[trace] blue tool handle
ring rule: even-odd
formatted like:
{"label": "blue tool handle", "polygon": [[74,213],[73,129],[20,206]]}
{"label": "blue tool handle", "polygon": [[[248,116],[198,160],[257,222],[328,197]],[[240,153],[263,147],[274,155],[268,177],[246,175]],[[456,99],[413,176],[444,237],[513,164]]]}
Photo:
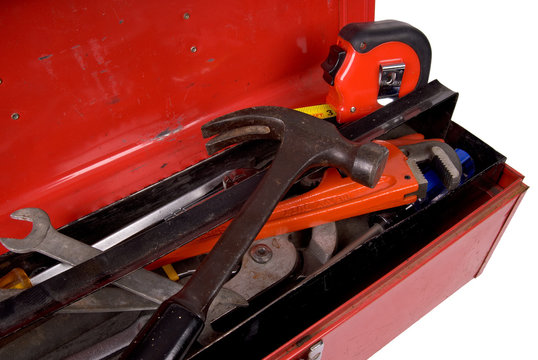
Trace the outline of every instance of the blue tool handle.
{"label": "blue tool handle", "polygon": [[[456,148],[455,151],[459,159],[462,166],[463,174],[461,174],[461,179],[460,183],[464,183],[467,179],[474,175],[475,169],[474,161],[473,160],[468,153],[461,149]],[[427,193],[429,197],[434,197],[438,195],[444,188],[441,180],[437,174],[434,170],[429,169],[423,173],[428,183]]]}
{"label": "blue tool handle", "polygon": [[191,346],[195,342],[203,328],[204,322],[200,317],[184,307],[175,302],[167,300],[158,308],[155,315],[153,316],[139,333],[135,339],[122,355],[122,359],[169,360],[183,359]]}

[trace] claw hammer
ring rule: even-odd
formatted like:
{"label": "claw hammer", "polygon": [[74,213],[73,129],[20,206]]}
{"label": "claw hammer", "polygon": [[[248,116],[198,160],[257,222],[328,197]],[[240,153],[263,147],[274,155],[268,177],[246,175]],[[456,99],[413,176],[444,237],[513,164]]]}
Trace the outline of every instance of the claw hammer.
{"label": "claw hammer", "polygon": [[233,144],[251,139],[275,139],[280,141],[280,146],[270,168],[253,193],[242,207],[238,215],[225,231],[217,243],[182,290],[163,303],[136,338],[123,356],[129,359],[182,359],[201,332],[209,305],[253,241],[278,203],[297,178],[310,168],[321,166],[333,166],[342,170],[353,180],[371,187],[375,186],[383,171],[388,155],[388,149],[375,143],[354,143],[344,138],[332,124],[291,109],[276,107],[258,107],[241,110],[219,118],[202,126],[203,137],[216,136],[207,143],[206,148],[212,154]]}
{"label": "claw hammer", "polygon": [[[104,286],[174,250],[213,228],[221,224],[238,213],[241,203],[247,199],[267,170],[241,182],[218,195],[213,196],[196,206],[165,221],[161,222],[87,261],[68,270],[63,275],[51,278],[10,298],[0,302],[0,337],[4,337]],[[359,122],[350,124],[340,129],[346,138],[353,139],[357,143],[365,143],[412,119],[423,121],[434,115],[447,122],[450,118],[457,94],[435,81],[422,88],[364,118]]]}

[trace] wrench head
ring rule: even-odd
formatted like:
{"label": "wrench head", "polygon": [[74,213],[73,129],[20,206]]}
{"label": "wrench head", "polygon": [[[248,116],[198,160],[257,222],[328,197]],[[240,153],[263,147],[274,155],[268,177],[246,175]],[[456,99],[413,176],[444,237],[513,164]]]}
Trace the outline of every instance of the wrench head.
{"label": "wrench head", "polygon": [[427,140],[413,144],[398,147],[405,152],[408,158],[407,162],[412,172],[419,184],[419,189],[416,195],[420,198],[426,197],[427,193],[428,182],[424,176],[418,164],[427,161],[431,162],[436,173],[442,181],[445,188],[450,191],[459,186],[462,174],[462,166],[458,156],[454,149],[449,145],[443,142]]}
{"label": "wrench head", "polygon": [[32,229],[26,237],[22,239],[4,238],[0,238],[0,241],[4,247],[11,251],[18,253],[25,253],[33,251],[45,238],[49,230],[52,226],[50,222],[50,219],[46,212],[37,208],[24,208],[16,211],[11,214],[12,219],[27,221],[32,223]]}

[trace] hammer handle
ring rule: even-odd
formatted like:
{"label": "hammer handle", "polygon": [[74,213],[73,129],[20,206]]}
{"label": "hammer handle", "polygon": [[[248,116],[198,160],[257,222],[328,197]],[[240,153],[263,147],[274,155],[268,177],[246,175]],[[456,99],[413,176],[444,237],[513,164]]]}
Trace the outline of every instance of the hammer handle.
{"label": "hammer handle", "polygon": [[127,349],[122,355],[122,359],[166,360],[177,359],[183,359],[187,353],[187,351],[197,338],[203,329],[204,321],[199,317],[187,309],[176,302],[167,300],[158,309]]}

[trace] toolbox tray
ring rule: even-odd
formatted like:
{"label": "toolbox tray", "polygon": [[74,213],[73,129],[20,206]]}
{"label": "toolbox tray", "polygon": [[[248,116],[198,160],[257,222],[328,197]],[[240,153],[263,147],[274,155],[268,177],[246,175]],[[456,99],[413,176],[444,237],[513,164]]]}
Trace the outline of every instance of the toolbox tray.
{"label": "toolbox tray", "polygon": [[[232,354],[236,357],[250,359],[263,357],[316,323],[379,280],[440,237],[450,229],[455,227],[479,208],[496,198],[503,188],[499,181],[511,173],[504,163],[506,158],[456,123],[451,123],[446,139],[447,143],[454,147],[463,149],[469,153],[475,162],[476,174],[464,184],[438,201],[425,207],[354,250],[343,259],[304,283],[292,287],[284,294],[267,305],[255,303],[247,308],[237,309],[234,315],[244,320],[224,337],[198,352],[192,359],[212,359],[221,354]],[[307,343],[312,342],[311,336],[306,335],[295,347],[308,349]],[[241,354],[236,353],[237,347],[241,345]],[[456,274],[459,269],[452,269]]]}
{"label": "toolbox tray", "polygon": [[[415,126],[428,127],[418,130],[427,133],[429,138],[446,136],[446,142],[452,146],[466,150],[475,162],[475,175],[464,184],[435,203],[427,206],[356,249],[338,262],[307,281],[285,283],[257,298],[246,308],[239,308],[215,324],[217,329],[232,329],[221,338],[204,348],[194,349],[192,359],[211,359],[223,354],[232,354],[236,358],[260,358],[268,355],[283,345],[286,349],[283,355],[276,352],[273,357],[291,358],[290,351],[305,355],[315,338],[312,334],[300,335],[311,326],[322,326],[326,318],[350,301],[363,293],[418,253],[434,243],[452,228],[458,228],[463,220],[473,217],[474,212],[499,197],[503,190],[522,179],[504,164],[505,158],[485,143],[455,123],[451,122],[446,132],[446,126],[435,126],[430,123],[414,122]],[[179,173],[64,227],[61,231],[87,243],[94,242],[142,215],[169,201],[191,184]],[[30,272],[54,263],[50,259],[39,254],[8,254],[2,255],[3,262],[22,267]],[[444,104],[445,116],[440,116],[438,121],[446,123],[453,109],[454,103]],[[248,147],[266,147],[271,150],[270,144],[256,142],[244,145],[243,154],[255,154],[248,151]],[[198,168],[200,173],[191,174],[202,176],[204,171],[209,171],[208,166]],[[254,164],[261,161],[254,156],[248,161]],[[293,344],[287,343],[291,338],[296,340]],[[241,353],[237,353],[237,347],[241,345]],[[473,255],[477,258],[484,255],[478,253]],[[456,274],[461,269],[450,269]],[[394,320],[395,325],[399,323],[397,316]],[[232,169],[235,164],[230,161],[229,165]],[[420,307],[421,299],[415,303]],[[398,307],[397,303],[390,306]]]}

